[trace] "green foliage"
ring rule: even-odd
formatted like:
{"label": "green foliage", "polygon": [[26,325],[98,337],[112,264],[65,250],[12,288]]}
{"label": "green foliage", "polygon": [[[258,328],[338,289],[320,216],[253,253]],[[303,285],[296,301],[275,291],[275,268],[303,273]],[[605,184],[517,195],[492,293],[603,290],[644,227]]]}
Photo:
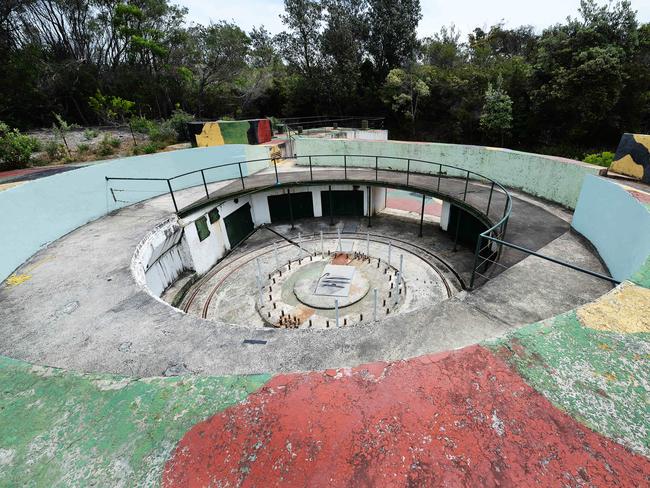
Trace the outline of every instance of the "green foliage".
{"label": "green foliage", "polygon": [[397,113],[403,113],[409,121],[414,122],[417,115],[418,103],[422,98],[430,96],[430,89],[423,79],[424,75],[423,70],[412,69],[408,71],[396,68],[392,70],[388,73],[384,87],[386,95],[386,101],[391,104],[392,110]]}
{"label": "green foliage", "polygon": [[49,140],[44,144],[44,149],[50,162],[58,161],[64,158],[67,154],[64,145],[60,143],[55,140]]}
{"label": "green foliage", "polygon": [[89,128],[84,130],[84,138],[89,141],[92,140],[98,136],[99,134],[97,130],[91,129],[90,130]]}
{"label": "green foliage", "polygon": [[175,128],[169,119],[160,123],[155,123],[152,127],[149,132],[149,137],[152,142],[167,145],[175,143],[177,138],[177,132]]}
{"label": "green foliage", "polygon": [[90,107],[97,115],[102,122],[111,123],[123,123],[127,120],[135,106],[135,103],[117,96],[107,96],[102,94],[100,90],[96,90],[96,94],[88,98],[88,103]]}
{"label": "green foliage", "polygon": [[66,150],[68,158],[71,156],[71,152],[67,142],[66,136],[70,131],[72,129],[78,127],[76,124],[70,124],[62,118],[62,116],[54,112],[55,123],[54,121],[52,128],[54,133],[56,137],[62,140]]}
{"label": "green foliage", "polygon": [[189,134],[187,130],[187,123],[195,120],[195,117],[179,108],[176,108],[172,113],[172,114],[168,121],[170,126],[173,128],[176,133],[176,137],[177,141],[182,142],[189,141]]}
{"label": "green foliage", "polygon": [[608,168],[612,163],[614,161],[615,153],[606,151],[604,152],[585,155],[583,161],[587,163],[605,167]]}
{"label": "green foliage", "polygon": [[104,157],[111,155],[115,153],[115,149],[119,148],[121,144],[120,140],[109,133],[105,133],[96,150],[97,155]]}
{"label": "green foliage", "polygon": [[23,168],[27,166],[30,160],[32,154],[39,146],[38,141],[32,137],[20,133],[18,129],[13,129],[3,122],[0,121],[0,169],[4,170],[11,169]]}
{"label": "green foliage", "polygon": [[485,101],[480,118],[480,126],[484,133],[494,142],[499,136],[503,146],[504,137],[511,130],[513,118],[512,111],[512,100],[503,88],[503,80],[500,75],[495,86],[489,83],[485,96]]}
{"label": "green foliage", "polygon": [[78,154],[82,155],[87,154],[90,150],[90,145],[86,143],[82,143],[78,144],[76,149],[77,149]]}

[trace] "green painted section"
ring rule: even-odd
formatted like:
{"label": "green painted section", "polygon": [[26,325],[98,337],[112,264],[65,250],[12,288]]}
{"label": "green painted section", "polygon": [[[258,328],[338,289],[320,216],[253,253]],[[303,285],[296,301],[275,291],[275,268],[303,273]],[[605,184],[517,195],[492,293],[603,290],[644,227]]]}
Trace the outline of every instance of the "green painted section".
{"label": "green painted section", "polygon": [[543,322],[528,325],[489,345],[496,353],[514,367],[525,380],[557,406],[592,429],[625,445],[643,455],[650,456],[650,334],[618,334],[593,330],[582,326],[573,311]]}
{"label": "green painted section", "polygon": [[[343,165],[343,154],[411,158],[451,165],[470,170],[494,179],[506,186],[520,189],[528,193],[572,208],[576,205],[583,179],[588,174],[599,174],[601,167],[563,158],[489,147],[433,143],[398,142],[319,139],[302,137],[296,139],[296,151],[299,156],[333,154],[341,157],[312,158],[313,165]],[[393,169],[406,170],[407,161],[379,159],[379,169]],[[375,158],[347,157],[347,165],[352,166],[375,167]],[[427,172],[438,172],[438,167],[412,162],[410,167],[412,171]],[[308,164],[307,158],[300,158],[298,164]],[[452,170],[447,174],[454,175]]]}
{"label": "green painted section", "polygon": [[158,486],[164,464],[175,445],[190,427],[219,411],[244,399],[268,380],[269,375],[220,377],[191,376],[167,378],[132,379],[106,375],[84,375],[51,368],[38,367],[0,356],[0,486],[31,486],[35,487],[70,486]]}
{"label": "green painted section", "polygon": [[629,280],[633,282],[638,285],[646,288],[650,288],[650,254],[644,264],[635,272]]}
{"label": "green painted section", "polygon": [[249,144],[247,133],[250,127],[249,122],[230,121],[220,121],[219,126],[223,139],[226,144]]}

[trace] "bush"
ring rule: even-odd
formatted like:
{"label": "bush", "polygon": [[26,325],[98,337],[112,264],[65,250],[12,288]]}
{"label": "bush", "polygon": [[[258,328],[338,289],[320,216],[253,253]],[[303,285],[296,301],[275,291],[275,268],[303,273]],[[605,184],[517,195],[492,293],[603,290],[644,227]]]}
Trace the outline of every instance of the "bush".
{"label": "bush", "polygon": [[119,147],[121,143],[119,139],[116,138],[109,133],[105,133],[103,137],[98,146],[96,153],[100,156],[108,156],[114,154],[115,149]]}
{"label": "bush", "polygon": [[95,138],[99,135],[97,130],[91,129],[87,129],[85,130],[84,131],[84,138],[87,140],[91,140]]}
{"label": "bush", "polygon": [[606,152],[599,153],[589,154],[584,157],[583,161],[587,163],[596,165],[608,168],[614,160],[615,154],[612,152],[604,151]]}
{"label": "bush", "polygon": [[129,122],[131,130],[136,133],[144,134],[149,135],[150,131],[155,125],[155,123],[141,116],[137,116],[132,118],[131,118]]}
{"label": "bush", "polygon": [[187,123],[196,120],[194,116],[178,108],[173,111],[171,116],[168,120],[171,127],[175,130],[176,134],[176,140],[179,142],[185,142],[190,140],[188,131],[187,130]]}
{"label": "bush", "polygon": [[85,143],[81,143],[77,145],[77,152],[80,154],[84,154],[88,153],[90,149],[90,145]]}
{"label": "bush", "polygon": [[172,144],[176,142],[177,134],[169,119],[160,123],[154,124],[149,133],[149,137],[152,142],[167,145]]}
{"label": "bush", "polygon": [[54,140],[50,140],[45,143],[44,148],[50,162],[57,161],[65,157],[66,155],[65,147],[61,144]]}
{"label": "bush", "polygon": [[39,143],[35,138],[21,134],[18,129],[12,129],[4,123],[0,121],[0,169],[14,169],[26,167],[30,160],[32,153],[39,147]]}

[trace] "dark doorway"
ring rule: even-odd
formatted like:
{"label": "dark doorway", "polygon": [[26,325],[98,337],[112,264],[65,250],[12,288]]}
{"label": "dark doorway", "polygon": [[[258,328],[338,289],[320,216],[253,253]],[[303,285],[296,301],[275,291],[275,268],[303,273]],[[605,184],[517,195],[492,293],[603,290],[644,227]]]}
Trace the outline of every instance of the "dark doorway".
{"label": "dark doorway", "polygon": [[291,217],[289,206],[290,201],[294,219],[309,218],[314,216],[312,192],[302,192],[294,193],[292,192],[290,196],[286,194],[270,196],[267,197],[271,221],[273,223],[285,221],[289,221]]}
{"label": "dark doorway", "polygon": [[224,222],[228,238],[231,248],[235,246],[253,231],[254,226],[251,214],[251,208],[249,203],[247,203],[234,212],[224,218]]}
{"label": "dark doorway", "polygon": [[335,190],[333,191],[321,191],[322,216],[326,216],[330,215],[330,194],[331,192],[332,210],[332,215],[342,217],[353,216],[364,217],[364,192],[360,190],[341,191]]}

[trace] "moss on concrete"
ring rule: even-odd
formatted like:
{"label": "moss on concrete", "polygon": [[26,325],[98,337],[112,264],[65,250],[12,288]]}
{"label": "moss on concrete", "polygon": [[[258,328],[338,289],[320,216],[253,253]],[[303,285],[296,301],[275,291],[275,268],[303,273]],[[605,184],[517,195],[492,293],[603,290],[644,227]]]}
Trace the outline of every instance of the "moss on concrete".
{"label": "moss on concrete", "polygon": [[583,326],[573,311],[551,319],[523,327],[507,337],[489,345],[497,354],[508,361],[528,383],[543,394],[556,405],[592,429],[625,445],[643,455],[650,456],[650,417],[648,413],[650,402],[650,333],[624,334],[594,330]]}
{"label": "moss on concrete", "polygon": [[191,426],[225,408],[244,399],[268,380],[269,376],[189,377],[135,379],[106,375],[84,375],[51,368],[38,367],[0,356],[0,486],[149,486],[158,484],[164,463],[180,438]]}

